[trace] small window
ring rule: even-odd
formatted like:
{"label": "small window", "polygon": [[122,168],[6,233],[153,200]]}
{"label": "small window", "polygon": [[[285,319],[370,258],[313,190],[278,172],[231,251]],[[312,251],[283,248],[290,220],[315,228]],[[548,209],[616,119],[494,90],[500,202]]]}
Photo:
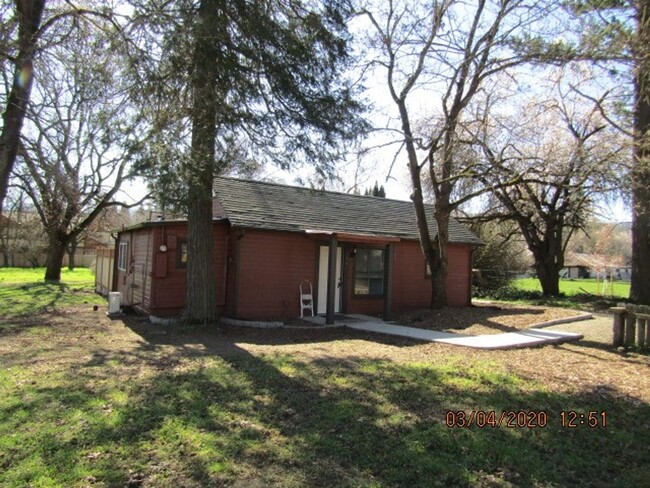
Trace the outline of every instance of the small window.
{"label": "small window", "polygon": [[188,246],[186,240],[179,240],[177,248],[177,257],[176,262],[177,268],[187,268],[188,252]]}
{"label": "small window", "polygon": [[356,254],[355,259],[354,295],[375,296],[382,296],[384,293],[384,270],[385,252],[383,249],[359,248]]}
{"label": "small window", "polygon": [[123,271],[127,271],[127,260],[128,242],[120,242],[118,250],[118,270]]}

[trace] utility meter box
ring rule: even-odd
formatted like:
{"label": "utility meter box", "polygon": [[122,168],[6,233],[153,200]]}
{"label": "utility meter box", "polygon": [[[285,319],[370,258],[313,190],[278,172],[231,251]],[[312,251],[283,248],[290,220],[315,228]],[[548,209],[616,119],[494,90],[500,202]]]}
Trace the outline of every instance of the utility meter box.
{"label": "utility meter box", "polygon": [[108,297],[108,314],[117,314],[121,313],[121,292],[109,292]]}

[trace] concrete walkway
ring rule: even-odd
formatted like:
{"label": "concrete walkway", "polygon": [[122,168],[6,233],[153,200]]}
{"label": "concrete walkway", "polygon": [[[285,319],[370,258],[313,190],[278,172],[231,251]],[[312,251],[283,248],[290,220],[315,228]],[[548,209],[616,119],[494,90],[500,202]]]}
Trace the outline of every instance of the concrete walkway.
{"label": "concrete walkway", "polygon": [[[579,333],[564,332],[553,330],[529,329],[517,332],[489,335],[472,336],[401,326],[390,323],[384,322],[377,318],[359,314],[344,316],[337,316],[336,325],[345,326],[353,329],[411,338],[426,341],[436,342],[482,349],[501,349],[518,348],[580,340],[584,336]],[[314,317],[307,320],[320,324],[324,323],[324,317]],[[579,317],[579,320],[591,317],[589,316]]]}

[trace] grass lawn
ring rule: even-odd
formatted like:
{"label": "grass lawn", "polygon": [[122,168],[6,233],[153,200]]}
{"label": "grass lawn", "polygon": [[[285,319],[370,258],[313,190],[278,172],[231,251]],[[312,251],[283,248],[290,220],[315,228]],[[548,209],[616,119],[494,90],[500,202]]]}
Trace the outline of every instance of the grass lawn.
{"label": "grass lawn", "polygon": [[[599,295],[603,295],[603,284],[601,280],[598,284],[595,279],[580,279],[576,280],[560,279],[560,291],[566,295],[586,294]],[[512,281],[514,286],[519,289],[529,291],[542,291],[539,280],[535,278],[525,278]],[[630,282],[618,281],[614,281],[611,285],[611,296],[625,299],[629,296],[630,286]]]}
{"label": "grass lawn", "polygon": [[544,297],[541,292],[541,286],[538,279],[534,278],[514,279],[510,285],[490,292],[478,292],[474,298],[484,298],[490,300],[512,302],[523,304],[569,308],[584,310],[593,312],[605,311],[622,301],[626,301],[629,295],[630,284],[626,282],[616,281],[612,283],[611,294],[602,295],[602,282],[597,284],[595,279],[581,279],[577,280],[561,279],[559,284],[561,295],[557,297]]}
{"label": "grass lawn", "polygon": [[[28,314],[17,319],[6,314],[1,320],[21,326],[0,330],[0,486],[204,487],[209,486],[262,487],[413,487],[458,486],[477,487],[644,486],[650,466],[647,449],[650,412],[650,359],[645,355],[608,349],[604,344],[588,342],[510,351],[481,351],[337,329],[237,329],[187,331],[149,324],[136,318],[112,321],[88,304],[64,306],[55,313]],[[520,416],[506,414],[501,427],[477,427],[476,420],[489,420],[491,410],[499,420],[502,412],[529,412]],[[452,412],[486,412],[465,428],[449,425],[463,417]],[[569,427],[573,413],[591,415],[601,425]]]}
{"label": "grass lawn", "polygon": [[[70,272],[66,267],[62,271],[62,283],[49,283],[44,281],[45,268],[0,268],[0,316],[21,316],[41,312],[54,311],[70,305],[88,303],[106,303],[102,299],[93,293],[94,275],[90,269],[80,267]],[[0,318],[0,328],[4,326]]]}

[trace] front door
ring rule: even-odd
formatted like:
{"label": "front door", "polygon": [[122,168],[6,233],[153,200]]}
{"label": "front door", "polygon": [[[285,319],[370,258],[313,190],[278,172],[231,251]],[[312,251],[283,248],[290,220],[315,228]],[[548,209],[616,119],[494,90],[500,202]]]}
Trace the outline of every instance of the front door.
{"label": "front door", "polygon": [[[327,310],[327,293],[328,277],[329,255],[329,246],[320,246],[319,257],[318,299],[317,308],[317,314],[325,314]],[[342,248],[337,246],[336,260],[336,283],[337,283],[335,295],[335,313],[341,312],[341,281],[342,259]]]}

